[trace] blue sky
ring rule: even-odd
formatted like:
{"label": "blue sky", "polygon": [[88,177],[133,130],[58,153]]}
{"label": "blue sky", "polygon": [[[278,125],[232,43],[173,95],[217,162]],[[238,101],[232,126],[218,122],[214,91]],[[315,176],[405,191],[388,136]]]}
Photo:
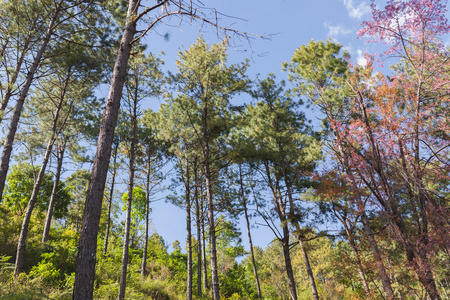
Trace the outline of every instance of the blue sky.
{"label": "blue sky", "polygon": [[[295,49],[311,40],[324,40],[330,38],[343,44],[357,60],[368,46],[363,41],[356,39],[356,33],[363,19],[370,17],[370,10],[367,1],[353,0],[249,0],[243,0],[211,1],[204,2],[208,6],[213,6],[220,12],[240,19],[222,17],[221,24],[225,26],[232,24],[234,28],[251,33],[268,36],[271,40],[255,38],[251,40],[251,49],[244,40],[234,42],[238,47],[229,51],[230,61],[241,61],[248,58],[253,61],[248,74],[260,73],[265,76],[270,72],[281,73],[281,62],[289,60]],[[174,59],[179,51],[186,48],[195,41],[200,29],[198,26],[185,25],[178,27],[175,18],[172,23],[174,27],[159,25],[154,32],[150,33],[144,40],[151,52],[157,53],[163,50],[165,54],[166,65],[170,69],[174,68]],[[213,28],[205,26],[201,32],[206,40],[210,43],[218,42]],[[163,37],[167,32],[171,38],[166,42]]]}
{"label": "blue sky", "polygon": [[[227,15],[236,17],[241,19],[222,18],[221,23],[226,26],[233,23],[233,27],[240,30],[261,35],[267,35],[268,39],[263,39],[255,37],[250,40],[251,46],[244,40],[233,40],[235,46],[229,49],[229,63],[236,63],[246,59],[250,59],[249,77],[254,78],[258,73],[262,78],[273,72],[279,80],[287,78],[281,67],[282,62],[290,60],[294,50],[312,39],[317,40],[325,40],[330,38],[344,45],[355,60],[361,59],[363,52],[370,46],[363,41],[357,39],[356,33],[359,29],[362,19],[371,17],[368,1],[352,0],[229,0],[225,1],[204,1],[205,5],[214,7],[219,11]],[[200,32],[209,44],[219,42],[213,28],[204,27],[199,33],[199,27],[186,25],[177,28],[175,21],[173,26],[160,25],[152,32],[145,37],[143,42],[148,45],[148,50],[154,53],[164,52],[165,69],[176,71],[175,62],[179,51],[187,48],[195,41]],[[152,203],[153,212],[151,217],[154,229],[170,244],[175,240],[179,240],[184,246],[186,238],[185,212],[181,209],[163,201]],[[270,229],[260,226],[252,230],[256,246],[266,247],[274,237]],[[151,107],[156,108],[159,104],[157,100],[152,100]],[[243,241],[248,251],[246,234],[242,234]],[[245,233],[244,222],[240,222],[242,226],[241,232]],[[163,39],[165,34],[169,34],[169,40]],[[314,118],[314,112],[310,112],[310,118]]]}
{"label": "blue sky", "polygon": [[[233,28],[261,35],[267,35],[269,39],[261,39],[256,37],[250,41],[251,46],[244,40],[234,40],[234,47],[229,48],[229,63],[236,63],[246,59],[250,59],[249,77],[254,79],[258,73],[263,78],[272,72],[281,80],[286,78],[286,74],[282,70],[281,65],[283,61],[289,61],[295,49],[312,40],[325,40],[329,38],[342,44],[355,62],[364,63],[363,55],[365,51],[373,52],[378,46],[357,38],[357,33],[363,20],[368,20],[371,16],[370,12],[369,1],[356,0],[234,0],[220,1],[204,0],[205,6],[214,7],[224,14],[240,18],[236,19],[223,17],[220,25],[227,26],[233,23]],[[154,53],[164,52],[163,58],[166,70],[176,71],[175,62],[178,52],[187,48],[196,41],[197,36],[201,33],[206,41],[210,44],[218,42],[214,29],[206,26],[200,31],[199,26],[186,24],[178,27],[178,21],[174,19],[173,23],[161,24],[144,38],[143,43],[148,45],[148,50]],[[154,229],[170,244],[175,240],[179,240],[183,246],[186,239],[185,211],[163,201],[152,203],[153,208],[152,219]],[[252,231],[255,239],[254,244],[265,248],[274,237],[270,230],[260,226]],[[152,100],[149,106],[155,108],[159,106],[158,100]],[[316,112],[312,111],[308,113],[310,119],[317,119]],[[248,250],[246,234],[243,234],[243,240]],[[163,39],[165,34],[169,34],[169,40]],[[244,223],[242,222],[242,232],[245,233]],[[242,102],[246,101],[243,97]]]}

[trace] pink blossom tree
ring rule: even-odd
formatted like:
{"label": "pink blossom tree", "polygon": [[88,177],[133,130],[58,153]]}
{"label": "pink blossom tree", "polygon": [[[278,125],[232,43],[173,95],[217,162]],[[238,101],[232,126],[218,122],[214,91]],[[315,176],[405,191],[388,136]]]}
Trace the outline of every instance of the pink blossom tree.
{"label": "pink blossom tree", "polygon": [[[332,136],[331,147],[335,156],[344,168],[349,186],[353,182],[362,182],[371,193],[369,205],[379,209],[378,216],[385,220],[404,250],[408,267],[412,268],[418,280],[431,299],[441,299],[434,279],[433,264],[439,263],[432,254],[450,249],[448,209],[444,185],[449,182],[449,117],[448,106],[450,98],[449,63],[450,56],[442,41],[442,36],[449,33],[449,25],[445,17],[446,1],[434,0],[416,0],[404,1],[388,0],[384,9],[380,9],[372,2],[372,20],[363,22],[359,35],[386,46],[387,50],[381,55],[366,55],[367,66],[349,65],[344,67],[341,60],[335,60],[336,49],[324,48],[323,57],[328,57],[326,72],[320,69],[323,65],[304,60],[295,55],[288,69],[299,84],[299,91],[308,95],[325,114]],[[389,62],[393,59],[392,74],[374,73],[375,61]],[[383,285],[387,298],[394,298],[390,283],[383,279]],[[383,268],[379,268],[379,273],[383,276]]]}

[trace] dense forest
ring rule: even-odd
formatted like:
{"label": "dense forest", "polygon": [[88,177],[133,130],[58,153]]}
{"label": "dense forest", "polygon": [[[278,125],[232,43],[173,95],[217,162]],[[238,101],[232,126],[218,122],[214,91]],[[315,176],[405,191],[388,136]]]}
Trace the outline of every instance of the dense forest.
{"label": "dense forest", "polygon": [[[0,299],[425,299],[450,299],[450,53],[444,37],[448,37],[450,26],[445,16],[447,0],[386,0],[382,6],[371,3],[372,17],[362,23],[358,35],[382,47],[381,53],[366,53],[364,66],[356,63],[342,45],[330,39],[301,45],[281,64],[288,80],[278,80],[274,74],[252,78],[248,75],[252,62],[229,63],[227,56],[233,43],[263,37],[223,23],[225,17],[201,1],[169,0],[0,0],[0,119],[3,143],[0,166]],[[164,71],[164,55],[153,54],[143,38],[168,18],[177,26],[193,25],[217,32],[222,39],[208,42],[201,34],[191,46],[179,52],[175,72]],[[152,201],[163,197],[167,206],[176,205],[185,212],[185,241],[167,241],[151,227]],[[267,247],[253,246],[252,235],[257,225],[269,228],[274,237]],[[148,108],[155,98],[162,102],[158,109]]]}

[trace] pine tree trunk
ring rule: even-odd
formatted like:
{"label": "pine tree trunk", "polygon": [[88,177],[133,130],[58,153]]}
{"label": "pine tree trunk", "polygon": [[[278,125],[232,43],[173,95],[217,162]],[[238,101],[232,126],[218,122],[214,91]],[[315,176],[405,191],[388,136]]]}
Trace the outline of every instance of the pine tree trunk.
{"label": "pine tree trunk", "polygon": [[194,194],[196,206],[196,217],[197,239],[197,296],[201,298],[202,292],[202,264],[204,263],[202,259],[202,240],[201,227],[202,225],[200,213],[200,207],[198,191],[198,179],[197,160],[195,160],[195,190]]}
{"label": "pine tree trunk", "polygon": [[247,203],[246,198],[244,194],[243,179],[241,164],[239,164],[239,169],[240,189],[243,207],[244,209],[244,214],[246,221],[248,237],[249,241],[249,245],[251,253],[252,264],[255,281],[256,286],[257,288],[258,298],[261,299],[262,297],[260,285],[256,265],[252,240],[250,228],[249,215],[248,217]]}
{"label": "pine tree trunk", "polygon": [[41,45],[28,72],[25,82],[21,90],[14,109],[13,115],[11,119],[7,134],[5,138],[2,155],[0,161],[0,202],[3,195],[7,174],[9,167],[13,144],[18,125],[25,99],[31,86],[35,74],[51,37],[53,33],[54,26],[58,18],[64,0],[60,0],[56,5],[56,6]]}
{"label": "pine tree trunk", "polygon": [[319,300],[319,297],[312,269],[310,263],[308,255],[304,245],[304,241],[300,235],[296,238],[298,238],[299,244],[301,248],[306,269],[310,283],[310,285],[314,300]]}
{"label": "pine tree trunk", "polygon": [[51,150],[54,142],[54,138],[52,137],[47,146],[43,162],[40,170],[34,184],[32,194],[29,201],[24,217],[20,233],[17,250],[15,266],[14,272],[14,276],[17,277],[22,271],[23,266],[26,247],[26,241],[30,222],[32,213],[37,199],[40,187],[44,177],[47,164],[49,160],[51,154]]}
{"label": "pine tree trunk", "polygon": [[[14,276],[17,277],[22,270],[24,259],[26,245],[26,241],[30,219],[36,202],[41,184],[44,177],[46,168],[50,157],[53,145],[54,145],[57,133],[57,128],[61,110],[64,102],[65,92],[61,96],[54,118],[51,130],[51,136],[47,146],[43,161],[41,167],[40,171],[36,179],[33,189],[32,194],[29,201],[22,225],[19,239],[18,244],[15,267]],[[69,83],[67,79],[66,84]]]}
{"label": "pine tree trunk", "polygon": [[131,210],[132,206],[133,194],[135,171],[135,156],[136,134],[137,121],[138,115],[137,116],[138,96],[138,83],[136,80],[136,84],[134,88],[134,93],[132,101],[133,103],[133,112],[131,118],[131,130],[130,134],[131,136],[130,147],[129,170],[129,183],[128,187],[127,208],[125,228],[122,261],[120,281],[119,290],[119,300],[125,299],[126,286],[127,282],[127,276],[128,258],[130,242],[131,218]]}
{"label": "pine tree trunk", "polygon": [[148,154],[147,159],[148,157],[147,167],[146,190],[146,196],[145,219],[145,226],[144,243],[143,256],[141,268],[141,276],[144,277],[146,276],[147,259],[148,251],[149,227],[149,225],[150,219],[149,221],[150,207],[150,186],[151,164],[151,153],[150,148],[149,146]]}
{"label": "pine tree trunk", "polygon": [[111,212],[113,199],[115,183],[116,176],[117,172],[116,169],[117,155],[119,144],[118,142],[117,142],[114,149],[113,160],[113,170],[112,179],[109,198],[107,216],[106,228],[103,252],[106,255],[108,247],[110,230],[111,230]]}
{"label": "pine tree trunk", "polygon": [[204,199],[203,188],[201,188],[201,199],[200,203],[201,213],[201,237],[203,264],[202,262],[203,283],[203,288],[205,292],[209,287],[208,282],[208,280],[206,258],[206,242],[205,221],[205,215],[204,208],[203,203],[204,205]]}
{"label": "pine tree trunk", "polygon": [[208,206],[208,212],[210,252],[211,271],[212,291],[212,295],[214,300],[219,300],[220,298],[218,275],[217,262],[216,235],[215,229],[214,212],[213,200],[212,191],[211,181],[209,143],[209,138],[207,130],[207,104],[205,100],[204,106],[202,110],[204,153],[205,162],[204,169],[206,190],[206,194]]}
{"label": "pine tree trunk", "polygon": [[211,273],[212,289],[213,299],[216,300],[220,299],[219,286],[218,276],[217,261],[216,238],[215,226],[214,215],[213,202],[212,197],[211,176],[208,163],[206,163],[205,166],[206,195],[208,204],[208,216],[210,251]]}
{"label": "pine tree trunk", "polygon": [[187,241],[187,284],[186,299],[192,300],[192,281],[193,277],[192,262],[192,244],[191,221],[191,211],[190,188],[190,181],[189,162],[186,156],[185,159],[185,179],[184,177],[185,185],[185,190],[186,212],[186,219]]}
{"label": "pine tree trunk", "polygon": [[271,190],[276,212],[278,216],[282,228],[283,236],[279,239],[282,245],[284,258],[285,261],[286,273],[288,277],[289,291],[292,300],[297,300],[296,284],[295,283],[290,256],[290,235],[287,215],[286,214],[286,204],[283,200],[281,195],[280,188],[279,180],[276,176],[272,178],[269,161],[263,161],[267,178],[268,185]]}
{"label": "pine tree trunk", "polygon": [[288,226],[286,220],[285,221],[283,226],[282,224],[283,233],[283,237],[281,241],[282,245],[284,258],[285,262],[286,272],[288,278],[289,290],[290,295],[292,300],[297,300],[297,295],[295,282],[290,255],[289,231]]}
{"label": "pine tree trunk", "polygon": [[[125,229],[123,241],[123,251],[121,268],[119,290],[119,294],[118,299],[121,300],[125,299],[126,286],[128,261],[129,249],[130,240],[131,218],[132,195],[134,183],[134,171],[131,166],[130,166],[130,181],[128,187],[127,207],[125,223]],[[131,165],[131,158],[130,160],[130,165]]]}
{"label": "pine tree trunk", "polygon": [[284,178],[286,185],[286,189],[289,202],[289,216],[290,222],[295,227],[297,234],[297,238],[302,251],[305,266],[310,284],[311,291],[313,295],[314,300],[319,300],[319,297],[313,273],[307,253],[303,243],[303,238],[298,218],[295,214],[294,207],[294,201],[291,189],[292,186],[288,176],[287,169],[284,167],[285,163],[284,161],[282,162],[283,168],[283,172]]}
{"label": "pine tree trunk", "polygon": [[79,249],[77,259],[73,297],[74,300],[88,300],[93,299],[93,289],[95,274],[97,239],[101,214],[103,196],[111,152],[111,147],[118,116],[126,72],[131,50],[131,43],[136,32],[136,25],[133,18],[136,14],[137,6],[140,2],[139,0],[130,0],[127,13],[127,19],[123,34],[117,54],[114,68],[107,102],[103,114],[95,158],[90,182],[86,199],[82,225],[79,241]]}
{"label": "pine tree trunk", "polygon": [[57,167],[55,175],[54,185],[53,186],[50,200],[47,213],[45,225],[43,233],[42,242],[44,243],[48,241],[49,237],[49,232],[50,230],[54,207],[60,179],[61,172],[63,161],[65,150],[66,143],[65,140],[62,146],[61,144],[61,148],[57,153]]}

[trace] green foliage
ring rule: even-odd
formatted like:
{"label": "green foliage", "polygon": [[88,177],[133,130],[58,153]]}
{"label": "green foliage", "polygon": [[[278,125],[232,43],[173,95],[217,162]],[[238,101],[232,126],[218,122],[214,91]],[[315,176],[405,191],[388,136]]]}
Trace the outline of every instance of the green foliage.
{"label": "green foliage", "polygon": [[[127,299],[141,299],[145,298],[158,299],[178,299],[183,293],[186,286],[184,281],[186,272],[186,255],[179,251],[175,251],[170,254],[167,251],[167,246],[161,236],[155,233],[149,238],[148,251],[148,262],[146,272],[146,277],[142,278],[140,274],[140,266],[142,253],[130,251],[130,254],[127,290]],[[119,288],[120,268],[116,267],[121,264],[122,246],[117,240],[113,240],[110,245],[110,249],[107,255],[100,254],[101,250],[99,247],[96,270],[96,280],[95,299],[116,299]]]}
{"label": "green foliage", "polygon": [[[7,257],[2,257],[0,265],[0,281],[5,284],[0,286],[0,295],[2,295],[2,299],[70,299],[73,280],[70,274],[74,272],[77,249],[77,236],[74,230],[64,228],[57,226],[53,229],[50,241],[45,246],[41,246],[40,239],[42,232],[41,226],[39,226],[39,231],[35,232],[37,226],[33,225],[30,229],[30,233],[37,237],[37,239],[30,238],[27,244],[28,256],[27,255],[26,269],[31,269],[28,275],[25,273],[21,273],[18,280],[14,280],[13,274],[14,264],[7,262]],[[32,224],[35,224],[36,220],[32,220]],[[39,223],[44,222],[41,219]]]}
{"label": "green foliage", "polygon": [[220,289],[222,296],[228,299],[257,299],[257,293],[255,288],[252,284],[251,281],[253,278],[247,276],[244,267],[235,263],[232,268],[229,269],[224,273],[219,274],[219,279]]}
{"label": "green foliage", "polygon": [[[19,164],[12,166],[7,178],[7,182],[3,196],[2,201],[5,206],[20,215],[22,215],[25,211],[32,193],[34,182],[34,177],[39,172],[39,168],[34,168],[30,165],[25,163],[19,163]],[[41,213],[47,210],[53,186],[52,174],[45,174],[43,180],[36,202],[36,210]],[[55,200],[54,215],[56,219],[61,218],[67,214],[70,197],[64,186],[64,182],[60,182],[60,188]]]}
{"label": "green foliage", "polygon": [[53,228],[50,241],[48,242],[42,250],[40,257],[41,259],[38,264],[33,266],[29,274],[30,278],[41,282],[44,287],[50,286],[63,288],[70,284],[70,274],[75,271],[75,263],[77,252],[77,242],[78,236],[74,229],[57,226]]}
{"label": "green foliage", "polygon": [[30,278],[39,278],[44,285],[53,285],[58,282],[58,280],[61,275],[60,270],[56,268],[52,262],[46,260],[51,260],[56,255],[53,253],[45,253],[40,256],[43,258],[37,265],[33,266],[29,274]]}
{"label": "green foliage", "polygon": [[[132,211],[131,215],[133,224],[138,224],[145,220],[146,197],[146,193],[145,190],[140,187],[134,187],[132,193]],[[126,211],[126,204],[128,196],[128,192],[125,192],[122,196],[122,200],[123,204],[122,211]]]}
{"label": "green foliage", "polygon": [[229,270],[233,268],[236,263],[237,258],[246,254],[242,242],[241,237],[241,233],[234,223],[226,220],[223,215],[217,218],[216,232],[217,238],[216,242],[218,251],[217,258],[218,256],[218,263],[219,273],[225,273]]}
{"label": "green foliage", "polygon": [[84,169],[80,169],[71,174],[66,180],[67,190],[71,198],[71,202],[69,206],[69,211],[67,216],[66,221],[69,225],[73,225],[78,232],[80,230],[84,206],[84,203],[90,178],[90,172]]}

